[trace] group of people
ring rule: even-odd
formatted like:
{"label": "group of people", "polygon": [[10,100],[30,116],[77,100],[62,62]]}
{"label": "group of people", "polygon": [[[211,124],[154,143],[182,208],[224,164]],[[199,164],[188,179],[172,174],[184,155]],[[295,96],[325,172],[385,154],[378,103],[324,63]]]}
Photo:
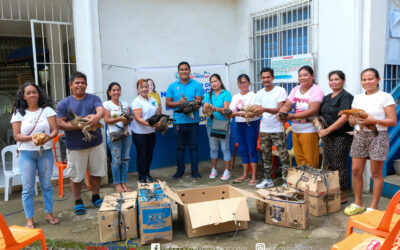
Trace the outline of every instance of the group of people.
{"label": "group of people", "polygon": [[[229,145],[230,137],[230,119],[235,118],[237,138],[243,166],[243,174],[233,182],[245,182],[258,188],[267,188],[275,186],[272,180],[272,144],[276,147],[281,161],[283,185],[286,185],[287,170],[290,164],[286,140],[284,123],[291,121],[293,130],[293,145],[297,165],[320,167],[318,139],[322,138],[324,150],[324,162],[330,170],[339,170],[342,203],[346,202],[345,190],[348,181],[346,162],[348,153],[351,147],[353,184],[356,201],[344,210],[346,214],[351,215],[365,211],[362,199],[362,174],[367,157],[371,160],[371,170],[374,181],[373,199],[369,209],[377,208],[383,185],[382,169],[389,147],[387,127],[396,125],[395,103],[391,95],[379,90],[379,73],[372,67],[361,72],[361,82],[365,92],[354,97],[344,90],[345,76],[341,71],[329,72],[329,83],[332,93],[325,96],[322,90],[315,82],[312,67],[304,66],[298,70],[299,85],[287,95],[286,89],[274,85],[274,71],[270,68],[261,69],[260,76],[264,88],[255,93],[250,90],[251,81],[247,74],[238,75],[237,83],[240,92],[232,97],[217,73],[210,76],[211,90],[204,94],[203,85],[190,77],[191,70],[188,62],[181,62],[178,66],[178,80],[168,86],[165,106],[174,110],[173,116],[177,148],[176,152],[177,170],[172,179],[182,178],[185,173],[185,154],[188,147],[191,164],[191,177],[201,179],[198,167],[199,108],[208,105],[212,114],[208,114],[207,131],[210,148],[211,168],[210,179],[218,177],[217,164],[219,144],[222,150],[225,168],[220,180],[228,180],[232,177],[229,169],[231,157]],[[81,197],[82,181],[89,170],[93,206],[100,207],[103,201],[99,194],[101,179],[107,172],[105,148],[99,122],[103,117],[106,125],[107,144],[112,157],[111,165],[113,180],[117,192],[131,191],[126,182],[128,170],[131,144],[133,139],[137,152],[137,165],[139,182],[146,183],[153,182],[150,169],[156,138],[155,133],[159,124],[150,125],[147,119],[162,112],[160,98],[151,79],[139,79],[136,85],[138,96],[129,104],[121,99],[121,85],[113,81],[107,88],[107,100],[103,104],[97,95],[86,93],[87,79],[82,72],[74,72],[69,83],[72,94],[61,101],[54,112],[50,100],[38,86],[32,83],[25,83],[17,92],[13,105],[12,127],[19,154],[18,163],[22,178],[22,201],[27,220],[26,227],[34,228],[34,211],[33,202],[36,171],[39,177],[43,194],[46,219],[50,224],[57,224],[60,220],[52,214],[53,202],[53,191],[51,180],[54,157],[52,150],[52,139],[57,136],[59,129],[65,131],[68,165],[67,170],[75,202],[74,213],[78,215],[86,214],[86,209]],[[70,111],[87,119],[86,127],[98,127],[90,132],[95,137],[87,141],[81,127],[74,123]],[[259,140],[264,166],[264,179],[257,185],[257,140]],[[345,109],[364,109],[369,118],[362,119],[338,113]],[[176,108],[189,101],[195,101],[192,115],[176,112]],[[319,115],[327,122],[327,127],[317,132],[310,120]],[[39,146],[34,140],[34,133],[45,133],[45,139]],[[122,130],[128,133],[115,140],[111,139],[112,134]],[[378,130],[377,135],[365,126],[375,124]],[[244,111],[251,105],[255,106],[252,116]],[[128,114],[133,114],[133,119],[129,119]],[[351,130],[355,127],[354,139]]]}
{"label": "group of people", "polygon": [[[249,90],[250,80],[247,75],[240,75],[237,82],[240,92],[230,99],[229,93],[225,90],[219,77],[210,77],[212,97],[215,112],[226,114],[225,110],[229,107],[233,112],[229,117],[214,114],[214,119],[227,119],[235,117],[239,149],[242,157],[243,175],[233,181],[242,182],[248,181],[248,185],[260,188],[269,188],[274,186],[271,176],[272,172],[272,148],[274,144],[281,160],[283,185],[286,185],[287,169],[290,163],[286,140],[284,123],[291,121],[294,153],[297,165],[306,165],[310,167],[319,168],[321,164],[320,160],[319,141],[322,137],[323,153],[323,165],[327,166],[329,170],[337,170],[339,174],[341,193],[341,204],[347,203],[345,191],[348,187],[347,158],[350,152],[352,159],[352,181],[355,197],[355,201],[343,210],[346,215],[353,215],[370,210],[377,209],[383,186],[382,168],[389,149],[389,142],[387,128],[397,124],[394,99],[391,95],[379,90],[379,83],[380,79],[378,71],[372,67],[361,71],[361,84],[365,91],[354,97],[344,89],[345,81],[345,74],[339,70],[330,72],[328,76],[329,83],[332,93],[325,96],[321,88],[315,83],[313,69],[308,66],[303,66],[298,71],[298,79],[299,85],[292,89],[288,95],[284,88],[273,85],[274,71],[270,68],[263,68],[260,73],[260,78],[264,88],[255,93]],[[368,158],[371,163],[371,170],[374,183],[372,201],[369,207],[365,208],[362,200],[363,174],[365,162]],[[229,135],[223,140],[219,139],[224,157],[226,169],[221,179],[226,181],[230,176],[228,168],[230,159],[229,148]],[[257,140],[259,140],[264,166],[264,179],[257,185],[256,171],[257,163]],[[216,167],[217,142],[213,139],[209,132],[212,168],[210,178],[215,178],[218,174]],[[363,119],[355,115],[342,114],[340,110],[361,109],[367,113],[368,117]],[[256,105],[253,115],[248,122],[243,118],[246,114],[246,105]],[[318,130],[311,121],[319,116],[323,118],[325,128]],[[375,125],[378,131],[371,131],[367,125]],[[253,171],[251,179],[248,172],[249,163]],[[210,102],[207,93],[204,103]],[[257,117],[262,117],[260,122]]]}

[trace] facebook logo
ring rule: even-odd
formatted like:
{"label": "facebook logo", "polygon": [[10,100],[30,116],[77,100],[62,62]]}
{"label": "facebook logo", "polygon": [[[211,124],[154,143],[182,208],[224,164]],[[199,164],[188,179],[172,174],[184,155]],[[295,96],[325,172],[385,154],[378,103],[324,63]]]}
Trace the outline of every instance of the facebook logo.
{"label": "facebook logo", "polygon": [[160,250],[160,243],[151,243],[151,250]]}

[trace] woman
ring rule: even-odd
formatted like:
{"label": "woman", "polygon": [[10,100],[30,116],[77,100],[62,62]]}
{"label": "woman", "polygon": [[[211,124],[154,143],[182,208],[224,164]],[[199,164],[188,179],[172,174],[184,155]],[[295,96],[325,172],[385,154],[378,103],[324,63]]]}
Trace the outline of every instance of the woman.
{"label": "woman", "polygon": [[160,109],[160,111],[162,111],[161,104],[161,100],[160,96],[158,92],[156,92],[156,87],[153,80],[149,78],[148,80],[147,78],[147,81],[149,85],[149,91],[148,96],[154,98],[157,102],[158,105]]}
{"label": "woman", "polygon": [[110,133],[117,132],[121,130],[125,130],[125,127],[130,125],[128,121],[123,114],[126,113],[130,113],[128,103],[120,100],[121,92],[121,86],[116,81],[109,84],[107,92],[107,101],[103,103],[104,111],[104,121],[108,124],[107,135],[107,143],[111,153],[112,159],[111,165],[112,169],[113,181],[115,185],[116,192],[130,192],[131,190],[126,184],[129,165],[129,161],[131,142],[130,129],[126,129],[130,135],[116,141],[110,141]]}
{"label": "woman", "polygon": [[[350,154],[352,158],[352,179],[355,201],[344,210],[345,214],[350,216],[356,214],[364,212],[365,208],[362,199],[363,176],[364,166],[368,156],[370,159],[371,171],[373,179],[373,198],[367,212],[378,208],[379,201],[383,187],[383,182],[382,170],[383,164],[386,159],[389,148],[389,141],[387,129],[390,126],[395,126],[397,122],[395,107],[395,102],[393,98],[390,94],[383,92],[379,90],[379,83],[380,79],[378,71],[373,68],[368,68],[361,72],[361,84],[365,92],[355,96],[352,105],[352,109],[363,109],[369,116],[365,119],[357,119],[352,116],[348,117],[351,125],[355,125],[356,132],[351,147]],[[375,125],[378,131],[378,135],[376,135],[364,125]],[[363,126],[363,131],[360,130],[360,125]]]}
{"label": "woman", "polygon": [[152,116],[161,113],[160,109],[155,99],[151,97],[148,97],[149,85],[145,79],[139,79],[137,82],[137,90],[139,95],[133,100],[132,105],[133,113],[135,118],[132,124],[132,136],[137,152],[137,166],[140,183],[150,183],[154,181],[150,175],[150,169],[156,138],[155,128],[151,127],[146,120]]}
{"label": "woman", "polygon": [[[13,114],[11,120],[14,138],[17,143],[19,153],[18,164],[20,170],[22,182],[22,201],[26,218],[26,228],[34,228],[34,190],[37,171],[38,173],[41,188],[43,193],[44,207],[47,222],[53,225],[59,223],[59,218],[54,217],[52,212],[53,208],[53,190],[51,181],[51,177],[54,163],[54,156],[52,150],[52,139],[57,136],[58,132],[56,124],[56,113],[51,107],[51,103],[45,94],[38,86],[33,83],[27,82],[18,89],[13,105]],[[45,139],[40,143],[32,141],[34,133],[45,133]],[[36,147],[35,143],[40,145]]]}
{"label": "woman", "polygon": [[319,131],[318,134],[322,139],[323,145],[323,152],[324,162],[328,167],[329,170],[335,171],[335,170],[339,171],[340,186],[341,192],[341,203],[343,204],[347,202],[346,195],[344,191],[348,186],[347,157],[349,153],[352,140],[352,136],[347,133],[348,131],[352,131],[352,129],[348,123],[348,116],[346,115],[338,116],[339,111],[349,109],[351,108],[351,104],[353,100],[353,96],[344,89],[345,79],[345,74],[341,71],[331,71],[328,76],[329,82],[329,86],[332,90],[332,92],[324,97],[321,106],[320,114],[324,119],[328,127]]}
{"label": "woman", "polygon": [[[240,93],[233,96],[230,108],[233,112],[231,117],[235,117],[236,128],[236,132],[238,139],[239,151],[242,157],[243,173],[242,175],[233,181],[238,183],[249,181],[249,186],[253,186],[257,184],[256,173],[258,159],[257,146],[257,142],[259,131],[259,121],[257,117],[249,118],[249,125],[246,123],[245,114],[242,110],[245,105],[253,105],[255,101],[255,93],[249,90],[250,84],[251,84],[249,76],[245,74],[240,74],[237,79],[237,82]],[[249,164],[250,164],[252,171],[252,177],[250,181],[248,176]]]}
{"label": "woman", "polygon": [[210,177],[210,179],[214,179],[218,176],[217,165],[218,152],[219,144],[221,145],[221,151],[222,149],[225,165],[225,170],[220,180],[228,180],[231,178],[231,174],[229,170],[231,157],[230,150],[229,142],[230,136],[230,128],[223,137],[217,137],[212,134],[212,129],[213,123],[217,120],[226,121],[229,127],[229,118],[224,117],[224,110],[228,110],[232,98],[230,93],[225,88],[221,80],[221,76],[217,74],[213,74],[210,78],[210,83],[211,89],[205,96],[203,103],[205,104],[207,103],[211,105],[213,111],[213,119],[208,119],[207,133],[209,138],[210,152],[211,163],[212,167]]}
{"label": "woman", "polygon": [[[293,132],[292,136],[296,162],[298,166],[305,164],[312,167],[317,168],[319,167],[319,149],[318,145],[319,139],[317,132],[311,121],[319,112],[322,100],[324,96],[322,89],[315,84],[313,70],[310,66],[302,66],[298,72],[298,80],[300,85],[292,89],[285,104],[278,113],[277,116],[280,121],[285,122],[292,119],[292,124]],[[292,106],[294,106],[294,113],[289,113],[286,117],[281,114],[291,112]]]}

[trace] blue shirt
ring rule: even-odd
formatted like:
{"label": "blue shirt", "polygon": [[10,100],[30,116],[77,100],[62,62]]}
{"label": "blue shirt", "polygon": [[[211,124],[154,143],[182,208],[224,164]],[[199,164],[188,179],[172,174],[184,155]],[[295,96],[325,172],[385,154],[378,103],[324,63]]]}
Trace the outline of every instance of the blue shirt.
{"label": "blue shirt", "polygon": [[[69,96],[58,103],[56,111],[58,119],[59,118],[67,117],[67,121],[72,120],[72,117],[69,117],[67,113],[68,112],[68,108],[75,112],[78,116],[82,116],[84,117],[90,114],[96,114],[96,107],[102,107],[102,103],[99,97],[91,94],[86,94],[85,98],[81,100],[76,100],[73,96]],[[102,135],[101,130],[99,127],[95,132],[89,131],[96,137],[90,141],[83,141],[84,135],[81,130],[65,131],[66,145],[68,149],[73,150],[79,150],[91,148],[98,145],[102,143]]]}
{"label": "blue shirt", "polygon": [[[188,101],[196,100],[196,96],[202,97],[204,94],[204,90],[202,84],[196,81],[197,80],[190,79],[186,84],[182,84],[179,80],[173,83],[168,87],[166,97],[168,98],[172,98],[174,102],[179,101],[182,97],[182,93],[186,97]],[[173,122],[177,124],[192,123],[200,123],[199,115],[199,111],[197,110],[193,112],[194,120],[191,119],[189,115],[186,115],[182,113],[178,113],[174,111],[173,118],[177,121]]]}
{"label": "blue shirt", "polygon": [[[214,107],[219,108],[224,108],[224,102],[231,102],[232,98],[230,92],[224,89],[222,89],[222,91],[216,96],[214,92],[215,91],[211,91],[212,95],[212,102],[210,102],[210,96],[209,92],[204,95],[204,99],[203,103],[208,103],[213,105]],[[214,111],[213,114],[215,118],[215,119],[222,120],[226,120],[225,116],[222,114],[218,112]],[[212,119],[209,119],[209,124],[211,120]]]}

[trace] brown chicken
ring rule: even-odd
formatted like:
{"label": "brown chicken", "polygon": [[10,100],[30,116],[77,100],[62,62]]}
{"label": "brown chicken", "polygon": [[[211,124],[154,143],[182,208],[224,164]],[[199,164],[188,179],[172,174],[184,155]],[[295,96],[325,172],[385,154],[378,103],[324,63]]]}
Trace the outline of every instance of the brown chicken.
{"label": "brown chicken", "polygon": [[[347,115],[351,115],[356,118],[366,119],[368,116],[368,115],[364,110],[360,109],[351,109],[349,110],[341,110],[339,113],[339,115],[345,114]],[[375,124],[371,124],[365,125],[358,124],[360,127],[360,131],[363,132],[363,127],[365,126],[373,132],[376,136],[378,135],[378,131],[376,126]]]}
{"label": "brown chicken", "polygon": [[246,122],[249,126],[249,120],[251,116],[252,118],[255,114],[254,113],[257,109],[258,111],[258,106],[256,105],[245,105],[243,108],[244,112],[245,110],[245,116]]}
{"label": "brown chicken", "polygon": [[321,130],[326,128],[327,126],[325,119],[321,116],[317,116],[319,117],[315,117],[312,121],[313,126],[315,127],[318,132]]}
{"label": "brown chicken", "polygon": [[207,117],[206,122],[206,127],[208,123],[208,121],[211,117],[212,120],[213,114],[212,105],[208,103],[205,103],[203,107],[203,112],[206,116]]}
{"label": "brown chicken", "polygon": [[100,123],[97,124],[93,126],[87,125],[87,123],[89,120],[88,118],[79,116],[74,113],[71,109],[68,109],[68,115],[73,119],[67,122],[82,129],[82,133],[83,133],[85,137],[82,139],[85,141],[90,141],[95,138],[95,135],[91,134],[90,131],[95,131],[99,128],[104,128],[104,125]]}
{"label": "brown chicken", "polygon": [[40,146],[39,153],[40,156],[44,150],[43,145],[45,143],[46,135],[45,133],[33,133],[32,136],[32,140],[33,142],[36,146]]}

